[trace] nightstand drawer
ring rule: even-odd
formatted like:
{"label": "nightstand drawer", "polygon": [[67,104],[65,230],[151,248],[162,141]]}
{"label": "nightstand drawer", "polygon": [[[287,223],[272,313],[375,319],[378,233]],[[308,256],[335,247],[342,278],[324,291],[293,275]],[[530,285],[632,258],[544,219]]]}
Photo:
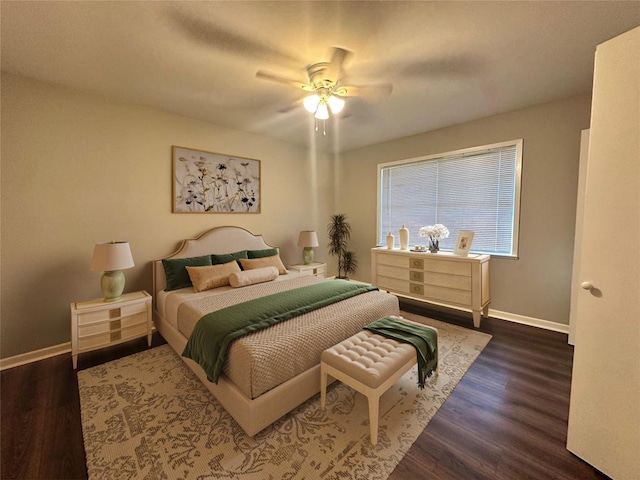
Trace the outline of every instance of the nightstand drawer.
{"label": "nightstand drawer", "polygon": [[141,324],[146,325],[147,321],[147,313],[145,308],[144,310],[136,314],[116,318],[106,321],[101,321],[81,324],[79,322],[78,330],[78,334],[81,338],[90,335],[112,331],[118,329],[125,328]]}
{"label": "nightstand drawer", "polygon": [[80,352],[88,350],[92,350],[98,347],[106,346],[112,343],[124,340],[136,338],[147,334],[147,324],[143,324],[135,325],[127,328],[117,329],[103,333],[78,338],[78,351]]}
{"label": "nightstand drawer", "polygon": [[78,313],[78,325],[80,326],[127,317],[128,316],[142,313],[146,313],[147,308],[145,303],[139,303],[137,304],[131,305],[100,310],[83,313]]}

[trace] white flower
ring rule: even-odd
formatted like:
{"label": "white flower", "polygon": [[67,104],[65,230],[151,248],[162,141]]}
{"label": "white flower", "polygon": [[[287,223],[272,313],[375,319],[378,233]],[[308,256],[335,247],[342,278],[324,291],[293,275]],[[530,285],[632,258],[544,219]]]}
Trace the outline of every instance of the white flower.
{"label": "white flower", "polygon": [[419,233],[420,237],[428,237],[431,239],[439,240],[443,238],[447,238],[449,235],[449,230],[444,225],[440,224],[426,226],[420,228]]}

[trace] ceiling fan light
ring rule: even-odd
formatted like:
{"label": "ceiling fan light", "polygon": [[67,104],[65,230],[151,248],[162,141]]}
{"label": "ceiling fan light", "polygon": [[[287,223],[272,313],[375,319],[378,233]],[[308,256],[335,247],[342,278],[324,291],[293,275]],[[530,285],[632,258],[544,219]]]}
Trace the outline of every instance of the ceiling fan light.
{"label": "ceiling fan light", "polygon": [[343,108],[345,104],[344,100],[338,97],[332,95],[328,99],[328,104],[331,109],[332,114],[338,114]]}
{"label": "ceiling fan light", "polygon": [[327,105],[325,102],[321,102],[318,106],[316,111],[315,116],[316,119],[325,120],[329,118],[329,114],[328,110]]}
{"label": "ceiling fan light", "polygon": [[320,102],[320,97],[316,94],[311,95],[311,96],[304,98],[303,103],[304,108],[309,112],[312,113],[316,112],[317,109]]}

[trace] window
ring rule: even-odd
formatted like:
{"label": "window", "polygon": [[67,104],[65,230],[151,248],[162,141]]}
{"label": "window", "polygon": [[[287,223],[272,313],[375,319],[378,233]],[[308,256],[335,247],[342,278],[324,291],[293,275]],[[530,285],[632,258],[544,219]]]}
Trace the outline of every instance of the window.
{"label": "window", "polygon": [[475,232],[471,252],[513,257],[517,256],[520,191],[520,178],[522,159],[522,139],[493,145],[473,148],[415,159],[406,160],[378,165],[378,245],[384,245],[388,231],[394,234],[398,246],[398,231],[404,223],[410,232],[410,244],[428,244],[427,238],[419,237],[419,229],[423,226],[439,223],[444,225],[450,230],[450,236],[439,243],[442,250],[453,250],[458,230],[471,230]]}

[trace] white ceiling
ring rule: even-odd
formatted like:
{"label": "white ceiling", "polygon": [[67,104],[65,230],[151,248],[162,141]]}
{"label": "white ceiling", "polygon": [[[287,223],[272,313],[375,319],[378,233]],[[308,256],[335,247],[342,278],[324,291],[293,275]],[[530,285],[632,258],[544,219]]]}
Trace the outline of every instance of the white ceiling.
{"label": "white ceiling", "polygon": [[[598,44],[640,24],[640,2],[597,1],[541,2],[335,2],[307,1],[287,2],[257,1],[250,2],[58,1],[1,1],[1,70],[143,105],[299,145],[313,145],[327,151],[344,151],[560,98],[591,91],[594,51]],[[312,117],[299,106],[289,107],[304,96],[304,92],[287,85],[254,78],[260,69],[306,82],[306,65],[329,59],[333,45],[352,51],[343,79],[346,84],[393,83],[393,92],[387,97],[349,98],[341,119],[327,125],[327,136],[314,132]]]}

